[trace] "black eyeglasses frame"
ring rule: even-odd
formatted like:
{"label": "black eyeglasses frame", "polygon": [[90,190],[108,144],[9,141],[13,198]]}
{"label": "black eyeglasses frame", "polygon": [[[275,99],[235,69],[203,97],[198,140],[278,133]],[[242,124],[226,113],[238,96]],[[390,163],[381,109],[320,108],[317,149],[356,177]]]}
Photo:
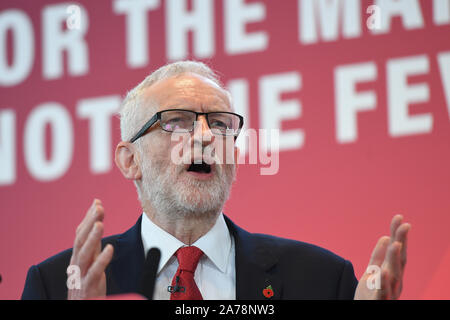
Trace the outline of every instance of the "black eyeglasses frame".
{"label": "black eyeglasses frame", "polygon": [[[204,115],[207,121],[209,128],[210,128],[209,118],[209,114],[225,113],[234,115],[239,117],[240,121],[239,128],[237,132],[234,136],[235,140],[236,140],[243,126],[244,122],[244,117],[236,113],[224,111],[202,112],[197,112],[192,110],[180,109],[168,109],[157,112],[153,115],[133,137],[129,140],[130,144],[134,142],[145,134],[156,122],[161,120],[161,114],[168,111],[183,111],[190,112],[196,114],[195,122],[200,115]],[[161,126],[161,130],[168,132],[174,132],[166,130]],[[227,136],[226,134],[221,136]],[[192,130],[188,131],[191,132]]]}

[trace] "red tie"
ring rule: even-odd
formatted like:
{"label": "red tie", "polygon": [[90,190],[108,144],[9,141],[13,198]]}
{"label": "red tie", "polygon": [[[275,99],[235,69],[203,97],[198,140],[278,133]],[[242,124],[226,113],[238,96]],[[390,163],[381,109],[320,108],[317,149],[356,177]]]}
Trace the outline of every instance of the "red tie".
{"label": "red tie", "polygon": [[200,258],[204,254],[199,248],[192,246],[187,247],[183,247],[177,250],[175,254],[179,263],[179,266],[175,275],[172,281],[170,300],[203,300],[202,296],[194,280],[195,271]]}

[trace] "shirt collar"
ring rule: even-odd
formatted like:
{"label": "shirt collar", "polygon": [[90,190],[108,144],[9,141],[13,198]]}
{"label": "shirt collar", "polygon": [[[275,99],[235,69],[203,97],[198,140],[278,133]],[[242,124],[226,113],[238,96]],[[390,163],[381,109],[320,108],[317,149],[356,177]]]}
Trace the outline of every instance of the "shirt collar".
{"label": "shirt collar", "polygon": [[214,264],[221,272],[225,272],[228,265],[230,254],[231,244],[231,236],[225,221],[222,212],[216,221],[215,225],[203,236],[198,239],[193,245],[201,249],[204,253]]}
{"label": "shirt collar", "polygon": [[[197,247],[202,250],[205,254],[221,272],[225,272],[228,264],[231,246],[231,237],[222,213],[221,213],[212,228],[192,245]],[[144,212],[142,216],[141,235],[145,254],[151,247],[157,247],[161,252],[161,257],[158,269],[158,274],[169,260],[180,247],[186,246],[185,244],[152,222]]]}

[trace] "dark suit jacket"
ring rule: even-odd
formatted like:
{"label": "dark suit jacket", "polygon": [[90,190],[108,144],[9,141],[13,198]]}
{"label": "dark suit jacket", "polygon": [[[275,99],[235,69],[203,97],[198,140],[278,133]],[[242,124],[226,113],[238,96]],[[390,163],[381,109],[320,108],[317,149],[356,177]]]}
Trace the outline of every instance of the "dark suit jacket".
{"label": "dark suit jacket", "polygon": [[[271,284],[274,294],[273,299],[353,299],[357,283],[351,263],[325,249],[309,244],[262,234],[252,234],[236,226],[229,218],[225,217],[227,225],[235,240],[236,294],[236,299],[266,299],[263,294],[263,289]],[[102,239],[102,246],[111,243],[114,247],[114,257],[105,271],[107,282],[107,295],[138,292],[139,283],[143,270],[145,256],[141,236],[141,217],[131,229],[120,235],[115,235]],[[66,270],[71,260],[72,248],[58,254],[29,269],[21,299],[67,299],[67,277]]]}

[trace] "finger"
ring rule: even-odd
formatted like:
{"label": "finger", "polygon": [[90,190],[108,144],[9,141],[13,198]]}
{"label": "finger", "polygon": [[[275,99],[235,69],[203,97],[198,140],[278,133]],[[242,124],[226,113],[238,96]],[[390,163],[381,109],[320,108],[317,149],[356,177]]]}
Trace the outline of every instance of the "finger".
{"label": "finger", "polygon": [[400,281],[402,277],[403,268],[402,268],[400,255],[402,244],[396,241],[389,245],[386,254],[385,264],[384,262],[383,268],[387,269],[390,277],[391,277],[391,284],[395,281]]}
{"label": "finger", "polygon": [[80,250],[77,258],[77,263],[79,267],[81,272],[81,276],[84,276],[92,263],[93,263],[98,247],[101,242],[101,238],[103,233],[103,222],[95,222],[94,226],[89,234],[87,239]]}
{"label": "finger", "polygon": [[88,209],[85,216],[81,222],[80,223],[77,229],[77,232],[85,225],[88,220],[89,217],[92,213],[95,208],[96,205],[102,205],[101,201],[98,199],[94,199],[91,205]]}
{"label": "finger", "polygon": [[369,265],[374,265],[381,266],[381,265],[385,259],[386,251],[390,241],[390,237],[386,236],[382,236],[378,241],[372,253],[370,260]]}
{"label": "finger", "polygon": [[104,273],[106,268],[112,259],[114,251],[114,247],[110,244],[107,244],[103,250],[95,260],[91,267],[89,269],[86,275],[85,282],[88,287],[92,286],[93,287],[98,287],[98,283],[101,279]]}
{"label": "finger", "polygon": [[408,223],[403,223],[397,230],[395,236],[395,241],[400,242],[402,245],[400,255],[401,262],[403,269],[406,264],[407,258],[407,239],[410,228],[411,230],[411,225]]}
{"label": "finger", "polygon": [[85,217],[77,229],[78,233],[87,227],[92,226],[94,222],[98,220],[102,221],[103,219],[103,213],[104,213],[102,201],[98,199],[94,199],[94,200],[91,206],[87,212]]}
{"label": "finger", "polygon": [[377,290],[377,291],[376,299],[387,300],[385,299],[390,299],[392,295],[391,290],[389,278],[389,274],[387,270],[385,269],[381,271],[381,286],[380,290]]}
{"label": "finger", "polygon": [[95,222],[98,221],[103,221],[104,215],[104,210],[100,200],[95,199],[93,203],[87,212],[85,217],[78,227],[76,233],[73,250],[73,255],[76,256],[83,245],[92,229]]}
{"label": "finger", "polygon": [[401,254],[402,244],[396,241],[390,245],[386,255],[386,260],[383,268],[388,275],[388,280],[387,285],[389,289],[390,293],[390,299],[397,299],[400,295],[402,287],[403,268],[401,264]]}
{"label": "finger", "polygon": [[398,228],[401,224],[403,219],[403,216],[398,214],[399,215],[395,215],[392,219],[390,227],[391,238],[391,242],[392,244],[395,240],[395,235]]}

